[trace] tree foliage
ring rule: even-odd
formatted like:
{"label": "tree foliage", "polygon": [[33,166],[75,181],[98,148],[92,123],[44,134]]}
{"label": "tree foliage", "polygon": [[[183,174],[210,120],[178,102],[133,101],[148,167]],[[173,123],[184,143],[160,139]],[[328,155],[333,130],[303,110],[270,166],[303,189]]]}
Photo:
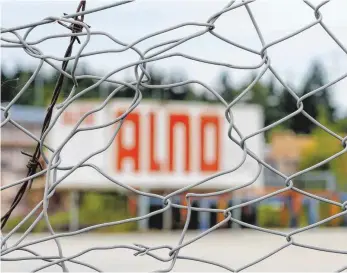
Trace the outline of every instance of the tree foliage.
{"label": "tree foliage", "polygon": [[[318,115],[318,110],[321,106],[326,109],[327,117],[331,123],[334,119],[335,111],[335,107],[332,105],[330,96],[329,89],[323,89],[315,93],[309,93],[323,86],[326,83],[324,71],[322,67],[318,62],[314,62],[312,66],[308,72],[306,77],[302,89],[296,94],[300,97],[307,96],[303,101],[303,110],[313,118],[316,119]],[[291,119],[288,123],[289,128],[297,133],[309,134],[317,126],[301,113],[291,118]],[[297,100],[290,94],[288,90],[284,90],[281,99],[280,106],[283,111],[285,115],[289,115],[297,110]]]}
{"label": "tree foliage", "polygon": [[[301,169],[304,169],[315,165],[342,151],[343,147],[341,141],[318,127],[317,127],[312,130],[312,136],[314,140],[314,145],[304,149],[302,153],[300,165]],[[347,153],[343,153],[343,154],[316,169],[321,170],[331,170],[335,176],[340,190],[347,190],[347,184],[346,180],[347,174]],[[328,112],[324,107],[318,107],[318,116],[317,118],[320,123],[331,130],[342,136],[346,135],[345,125],[347,122],[347,118],[334,123],[330,122]]]}
{"label": "tree foliage", "polygon": [[[179,86],[167,85],[185,81],[188,79],[182,71],[176,71],[172,73],[165,73],[161,70],[150,67],[149,72],[150,78],[146,87],[141,86],[140,90],[144,99],[169,100],[187,100],[202,101],[214,103],[218,100],[207,91],[198,90],[191,84],[186,84]],[[249,103],[261,105],[264,112],[265,122],[265,126],[270,125],[297,110],[296,99],[284,88],[281,89],[276,86],[277,81],[273,76],[268,83],[258,81],[248,93],[240,100],[244,103]],[[38,105],[43,106],[48,104],[53,90],[59,74],[56,72],[42,79],[43,84],[43,88],[38,88],[38,81],[34,81],[24,93],[20,97],[16,103],[27,105]],[[11,101],[21,89],[34,72],[18,68],[16,72],[10,76],[4,73],[4,68],[1,73],[2,89],[1,93],[3,102]],[[330,122],[336,122],[335,118],[335,109],[331,102],[329,90],[325,89],[308,96],[304,101],[304,109],[312,118],[317,118],[319,106],[325,108],[327,117]],[[255,79],[255,74],[239,89],[235,87],[228,71],[222,71],[219,76],[218,85],[219,93],[228,104],[234,101],[249,84]],[[299,96],[307,95],[312,91],[324,85],[325,81],[323,67],[316,61],[311,67],[308,72],[301,89],[297,91]],[[292,130],[297,133],[309,134],[316,126],[308,118],[301,114],[299,114],[281,124],[281,128]],[[83,94],[81,99],[103,99],[117,87],[115,84],[109,84],[92,88]],[[85,78],[78,81],[77,93],[95,84],[97,80]],[[67,97],[73,87],[73,83],[71,79],[65,79],[60,100]],[[121,97],[130,98],[134,96],[134,89],[127,87],[114,94],[114,98]],[[82,64],[76,72],[76,75],[92,74],[88,66]],[[130,84],[134,79],[123,79]],[[165,84],[169,87],[158,87]],[[347,121],[343,127],[347,129]]]}

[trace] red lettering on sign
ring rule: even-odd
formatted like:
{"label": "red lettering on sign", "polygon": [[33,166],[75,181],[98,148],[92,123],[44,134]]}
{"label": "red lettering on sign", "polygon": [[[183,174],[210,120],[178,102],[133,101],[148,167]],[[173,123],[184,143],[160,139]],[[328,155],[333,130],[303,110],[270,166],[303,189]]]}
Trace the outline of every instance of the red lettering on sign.
{"label": "red lettering on sign", "polygon": [[[124,132],[123,128],[120,129],[116,138],[117,138],[117,161],[116,168],[118,171],[122,171],[122,164],[124,159],[128,158],[132,159],[132,160],[134,164],[134,171],[137,172],[139,171],[139,149],[140,149],[139,145],[140,125],[139,127],[140,119],[139,114],[133,112],[128,114],[122,126],[122,128],[125,124],[129,123],[133,123],[134,128],[134,132],[133,137],[134,143],[132,147],[125,147],[124,142]],[[123,111],[118,114],[123,114]],[[125,136],[128,137],[130,136]]]}
{"label": "red lettering on sign", "polygon": [[161,170],[160,165],[155,158],[155,147],[156,139],[155,120],[155,113],[151,112],[149,115],[150,128],[149,133],[150,142],[149,146],[150,152],[149,150],[150,171],[156,172]]}
{"label": "red lettering on sign", "polygon": [[[63,114],[63,123],[66,125],[74,125],[78,123],[79,121],[83,116],[85,114],[91,110],[91,109],[84,108],[80,108],[80,109],[72,111],[64,111]],[[82,124],[89,125],[95,124],[94,123],[94,113],[91,114],[90,114],[83,120]]]}
{"label": "red lettering on sign", "polygon": [[[218,171],[219,169],[219,149],[220,145],[219,140],[220,142],[219,136],[220,130],[219,117],[214,115],[212,116],[201,115],[200,120],[200,149],[201,153],[200,160],[200,167],[201,171],[206,172]],[[214,146],[215,156],[213,161],[211,162],[207,162],[206,158],[205,143],[210,141],[210,140],[206,138],[205,130],[207,126],[208,125],[212,125],[214,129],[215,139]]]}
{"label": "red lettering on sign", "polygon": [[[168,125],[166,128],[168,135],[167,146],[163,147],[163,140],[166,136],[159,128],[158,118],[157,113],[151,110],[148,115],[141,116],[143,112],[132,112],[126,117],[123,125],[115,139],[115,170],[120,173],[125,171],[125,161],[131,161],[132,165],[131,172],[140,173],[138,172],[163,173],[173,173],[180,169],[176,165],[181,164],[185,173],[191,172],[194,165],[196,167],[195,171],[203,173],[220,171],[221,159],[221,117],[217,114],[210,114],[202,112],[200,115],[194,116],[180,112],[168,113],[164,113],[163,117]],[[165,149],[168,153],[167,161],[163,162],[158,158],[159,149]],[[192,136],[196,142],[194,154],[191,153],[191,141]],[[195,122],[199,129],[196,132],[191,130]],[[124,126],[132,126],[132,130],[128,132]],[[144,139],[144,143],[140,143],[140,134]],[[184,133],[178,137],[178,131]],[[144,157],[140,156],[142,152],[145,152]],[[123,112],[118,112],[119,115],[123,114]],[[146,124],[147,128],[143,128]],[[126,142],[130,139],[130,143]],[[149,145],[143,147],[142,145]],[[145,129],[145,131],[140,130]],[[142,134],[147,133],[147,135]]]}
{"label": "red lettering on sign", "polygon": [[63,111],[63,122],[65,125],[69,125],[73,124],[73,113],[65,111],[64,113]]}
{"label": "red lettering on sign", "polygon": [[[84,124],[90,125],[94,123],[94,113],[89,114],[84,120],[83,123]],[[80,117],[81,117],[91,110],[92,109],[81,109],[80,113]]]}
{"label": "red lettering on sign", "polygon": [[[174,135],[174,131],[175,125],[180,124],[184,125],[185,129],[185,171],[188,172],[190,171],[190,135],[189,116],[185,114],[171,114],[170,116],[169,127],[169,171],[173,171],[174,169],[174,151],[176,150],[174,146],[174,142],[175,138]],[[182,145],[183,141],[179,140],[179,145]]]}

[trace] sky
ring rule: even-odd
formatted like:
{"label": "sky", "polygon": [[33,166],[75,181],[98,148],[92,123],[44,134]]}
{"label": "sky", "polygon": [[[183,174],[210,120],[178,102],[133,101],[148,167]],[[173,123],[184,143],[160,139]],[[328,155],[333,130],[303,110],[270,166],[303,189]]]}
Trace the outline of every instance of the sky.
{"label": "sky", "polygon": [[[215,0],[204,1],[200,0],[140,0],[85,16],[85,22],[91,26],[91,31],[106,31],[123,42],[130,43],[148,34],[185,22],[197,22],[204,23],[215,13],[223,9],[229,1]],[[303,33],[269,48],[268,53],[273,66],[279,74],[295,91],[299,88],[313,60],[318,60],[323,64],[327,75],[327,81],[335,79],[347,72],[347,55],[327,34],[320,25],[316,25]],[[249,5],[267,44],[315,21],[313,10],[301,0],[258,0]],[[71,13],[75,11],[78,1],[1,1],[1,26],[5,28],[41,20],[49,16],[61,16],[65,13]],[[209,34],[205,34],[173,49],[166,53],[179,52],[210,60],[242,65],[254,65],[259,63],[259,56],[231,46]],[[218,87],[218,76],[222,71],[226,71],[235,85],[250,83],[250,72],[256,73],[260,69],[250,70],[227,69],[223,67],[205,64],[177,57],[157,61],[154,67],[166,72],[184,71],[189,79],[201,80],[214,87]],[[245,8],[241,7],[224,14],[215,22],[215,32],[233,41],[259,51],[262,46]],[[321,8],[324,23],[346,48],[347,44],[347,0],[333,0]],[[103,75],[116,68],[131,62],[137,61],[139,56],[130,51],[116,53],[93,56],[85,58],[81,61],[81,65],[86,64],[98,74]],[[8,70],[19,64],[29,67],[35,67],[39,60],[28,57],[22,49],[2,49],[1,54],[2,63]],[[202,27],[188,26],[147,40],[136,46],[142,51],[158,43],[189,35],[203,29]],[[347,78],[337,84],[330,90],[335,103],[341,112],[347,112]],[[57,56],[62,56],[68,44],[68,38],[60,38],[41,43],[38,47],[45,53]],[[56,23],[37,27],[27,39],[32,41],[49,34],[67,33],[68,30]],[[104,49],[113,49],[121,47],[105,37],[94,36],[83,52],[88,52]],[[87,9],[110,3],[113,1],[87,1]],[[133,75],[133,69],[128,69],[114,76],[118,79]],[[267,81],[272,75],[267,71],[262,80]],[[309,1],[316,6],[322,1]],[[3,36],[14,38],[10,33]],[[75,46],[74,53],[79,48]]]}

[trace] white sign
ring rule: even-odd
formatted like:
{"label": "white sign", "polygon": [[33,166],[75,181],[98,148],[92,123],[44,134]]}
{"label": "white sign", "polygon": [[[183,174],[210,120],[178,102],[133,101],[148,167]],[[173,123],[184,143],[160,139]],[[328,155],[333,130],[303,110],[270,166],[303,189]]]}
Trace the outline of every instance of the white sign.
{"label": "white sign", "polygon": [[[225,117],[225,108],[221,105],[189,102],[161,103],[153,101],[143,101],[128,115],[115,138],[114,137],[119,122],[101,129],[81,131],[68,141],[61,152],[62,166],[72,166],[78,164],[92,153],[103,150],[111,142],[109,148],[85,162],[95,165],[111,178],[121,183],[135,187],[160,188],[178,188],[198,182],[220,172],[234,168],[241,162],[243,154],[242,149],[228,138],[228,123]],[[55,148],[59,147],[70,133],[83,114],[100,106],[101,102],[75,102],[65,110],[49,136],[51,145]],[[200,186],[212,189],[232,187],[247,183],[252,180],[257,173],[258,163],[248,155],[247,159],[240,168],[233,172],[213,179]],[[89,166],[78,169],[71,174],[61,183],[60,187],[99,188],[115,187],[114,183]],[[244,137],[255,132],[263,127],[263,116],[260,107],[253,105],[241,105],[232,108],[235,124]],[[106,124],[112,122],[129,108],[131,101],[116,99],[105,108],[89,116],[84,121],[78,128],[87,128],[91,126]],[[262,134],[250,138],[246,142],[247,147],[262,159],[263,156],[264,140]],[[253,184],[258,186],[262,184],[262,176]],[[59,171],[59,178],[67,172]],[[232,135],[239,139],[238,135],[233,131]]]}

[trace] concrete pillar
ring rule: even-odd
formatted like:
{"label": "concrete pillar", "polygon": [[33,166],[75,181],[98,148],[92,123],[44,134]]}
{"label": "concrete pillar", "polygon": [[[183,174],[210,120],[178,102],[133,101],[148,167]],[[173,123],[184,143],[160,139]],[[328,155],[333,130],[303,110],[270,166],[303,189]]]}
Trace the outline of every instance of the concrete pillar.
{"label": "concrete pillar", "polygon": [[[172,208],[171,206],[168,210],[163,213],[163,229],[166,230],[171,230],[173,227],[173,213]],[[170,192],[165,192],[162,194],[166,195]],[[172,198],[170,198],[170,200],[173,204],[174,203]],[[162,200],[159,201],[162,203]],[[162,206],[165,207],[165,205]]]}
{"label": "concrete pillar", "polygon": [[[340,199],[342,203],[346,201],[347,201],[347,193],[341,193],[340,195]],[[343,219],[343,225],[346,226],[347,226],[347,214],[344,214]]]}
{"label": "concrete pillar", "polygon": [[[142,195],[138,195],[138,216],[143,216],[149,213],[150,211],[150,198]],[[148,230],[149,224],[148,218],[138,221],[138,227],[140,231],[144,231]],[[144,189],[140,189],[142,192],[146,192],[146,190]]]}
{"label": "concrete pillar", "polygon": [[166,230],[171,230],[172,228],[172,209],[171,207],[163,213],[163,229]]}
{"label": "concrete pillar", "polygon": [[[207,230],[210,226],[210,212],[199,212],[199,229],[202,231]],[[200,200],[199,203],[200,208],[209,208],[210,206],[210,200],[204,198]]]}
{"label": "concrete pillar", "polygon": [[79,192],[76,190],[71,190],[69,194],[70,200],[70,213],[69,230],[71,231],[75,231],[79,229]]}
{"label": "concrete pillar", "polygon": [[319,201],[315,199],[310,198],[307,202],[308,202],[308,223],[311,224],[312,224],[318,221],[319,217]]}
{"label": "concrete pillar", "polygon": [[[234,194],[232,197],[232,206],[238,205],[241,204],[242,201],[241,196]],[[232,218],[236,219],[241,221],[241,208],[239,208],[232,211]],[[238,223],[234,222],[233,221],[231,227],[234,228],[240,228],[240,225]]]}

